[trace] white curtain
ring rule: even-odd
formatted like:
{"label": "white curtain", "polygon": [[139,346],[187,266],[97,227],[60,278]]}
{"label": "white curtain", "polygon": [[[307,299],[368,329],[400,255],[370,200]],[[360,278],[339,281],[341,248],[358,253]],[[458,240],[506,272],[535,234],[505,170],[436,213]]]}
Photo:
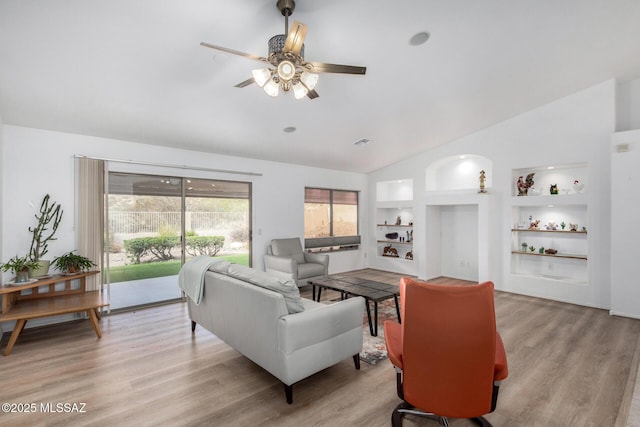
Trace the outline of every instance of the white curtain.
{"label": "white curtain", "polygon": [[[104,245],[105,177],[105,168],[104,161],[83,157],[79,159],[78,212],[78,253],[92,260],[100,271],[104,271],[103,252]],[[102,289],[102,273],[87,278],[87,291]]]}

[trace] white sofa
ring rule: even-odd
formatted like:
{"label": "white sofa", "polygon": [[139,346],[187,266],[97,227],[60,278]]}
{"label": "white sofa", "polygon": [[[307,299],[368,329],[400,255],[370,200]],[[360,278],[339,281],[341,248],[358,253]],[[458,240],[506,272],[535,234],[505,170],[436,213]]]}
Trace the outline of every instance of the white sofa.
{"label": "white sofa", "polygon": [[357,370],[360,366],[359,355],[363,344],[362,328],[364,309],[364,299],[357,297],[327,305],[301,298],[294,280],[280,277],[245,266],[216,261],[205,274],[203,294],[199,305],[187,297],[189,315],[192,322],[192,331],[199,324],[276,377],[284,384],[285,394],[288,403],[292,403],[292,384],[352,356]]}

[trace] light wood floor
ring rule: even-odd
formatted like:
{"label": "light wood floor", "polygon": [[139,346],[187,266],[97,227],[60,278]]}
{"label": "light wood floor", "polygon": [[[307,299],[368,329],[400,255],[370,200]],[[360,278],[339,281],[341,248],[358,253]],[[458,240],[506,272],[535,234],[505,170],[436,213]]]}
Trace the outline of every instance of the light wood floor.
{"label": "light wood floor", "polygon": [[[36,403],[37,413],[0,413],[0,425],[58,426],[94,425],[119,426],[193,425],[236,426],[389,426],[391,412],[397,403],[394,371],[387,361],[374,366],[363,363],[361,371],[355,371],[351,358],[294,385],[294,405],[286,405],[280,382],[200,327],[192,335],[185,305],[181,303],[102,317],[103,339],[97,340],[88,320],[24,331],[10,356],[0,358],[0,401],[17,404]],[[510,375],[501,388],[497,411],[487,417],[496,426],[624,426],[638,363],[640,321],[610,316],[604,311],[506,293],[496,292],[496,309],[498,326],[506,346]],[[85,413],[41,413],[40,403],[85,403]],[[368,270],[352,273],[361,276],[366,275],[397,284],[398,275]],[[406,426],[438,426],[434,421],[406,417]],[[451,420],[454,427],[471,425],[465,420]]]}

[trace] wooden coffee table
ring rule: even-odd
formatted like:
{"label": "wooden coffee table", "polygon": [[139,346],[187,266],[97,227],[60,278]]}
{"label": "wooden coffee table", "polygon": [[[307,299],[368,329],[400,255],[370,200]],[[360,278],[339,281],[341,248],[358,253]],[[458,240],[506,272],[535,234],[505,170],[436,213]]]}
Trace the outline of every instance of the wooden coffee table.
{"label": "wooden coffee table", "polygon": [[[394,299],[398,321],[401,321],[398,299],[400,287],[357,277],[344,275],[331,275],[327,279],[317,280],[310,280],[309,282],[313,287],[313,296],[316,301],[320,301],[322,289],[329,289],[337,291],[341,293],[341,300],[352,296],[360,296],[365,298],[368,319],[371,336],[377,336],[378,332],[378,303],[385,300],[392,298]],[[373,302],[374,310],[374,318],[372,319],[369,302]],[[316,295],[316,287],[318,287],[317,297]]]}

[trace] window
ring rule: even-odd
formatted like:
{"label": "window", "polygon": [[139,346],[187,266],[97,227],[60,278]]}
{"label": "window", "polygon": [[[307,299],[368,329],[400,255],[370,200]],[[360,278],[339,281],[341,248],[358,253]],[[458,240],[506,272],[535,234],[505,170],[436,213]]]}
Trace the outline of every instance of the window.
{"label": "window", "polygon": [[360,241],[358,234],[358,191],[353,191],[313,188],[305,188],[305,248],[310,249],[329,249],[336,250],[357,247]]}

